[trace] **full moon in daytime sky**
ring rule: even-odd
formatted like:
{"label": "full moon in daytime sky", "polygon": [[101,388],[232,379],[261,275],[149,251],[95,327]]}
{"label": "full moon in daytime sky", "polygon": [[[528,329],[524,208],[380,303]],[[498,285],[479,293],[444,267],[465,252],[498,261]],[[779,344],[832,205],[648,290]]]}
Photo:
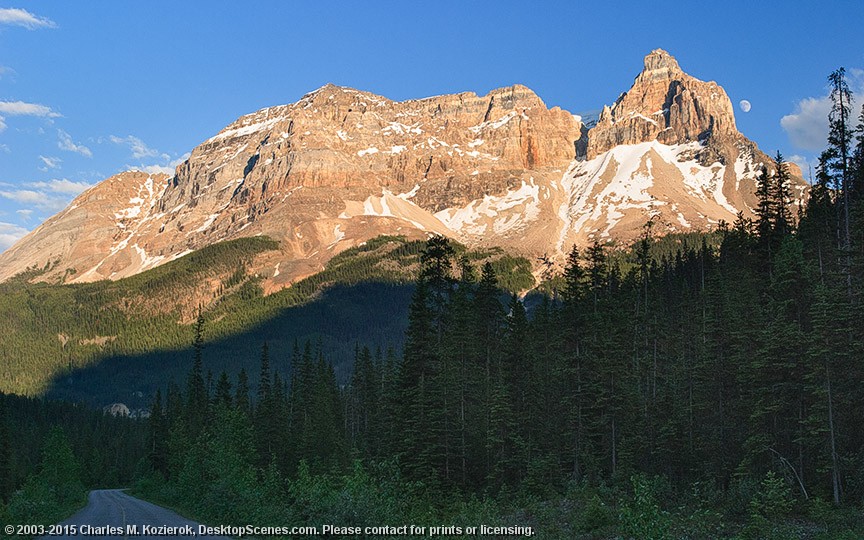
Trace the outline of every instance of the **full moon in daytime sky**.
{"label": "full moon in daytime sky", "polygon": [[747,100],[740,100],[739,105],[740,109],[745,113],[749,112],[751,109],[751,103]]}

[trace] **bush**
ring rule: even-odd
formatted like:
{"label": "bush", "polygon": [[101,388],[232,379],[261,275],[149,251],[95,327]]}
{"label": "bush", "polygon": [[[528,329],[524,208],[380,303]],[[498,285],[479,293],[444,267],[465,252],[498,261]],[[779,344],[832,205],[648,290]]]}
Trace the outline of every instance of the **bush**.
{"label": "bush", "polygon": [[791,510],[794,503],[789,486],[783,478],[777,476],[773,471],[769,471],[761,483],[758,490],[749,503],[749,515],[747,525],[743,532],[745,538],[752,539],[779,540],[794,537],[790,527],[782,524],[783,519],[787,517]]}
{"label": "bush", "polygon": [[18,523],[51,525],[60,521],[72,513],[86,502],[86,493],[81,480],[80,467],[62,430],[55,427],[46,438],[39,473],[29,477],[22,488],[13,495],[8,506],[9,522]]}
{"label": "bush", "polygon": [[662,540],[671,539],[671,519],[668,512],[661,509],[657,501],[658,485],[658,479],[654,478],[650,479],[642,475],[636,475],[630,478],[633,488],[633,499],[623,502],[620,507],[619,514],[623,533],[625,537],[639,540]]}

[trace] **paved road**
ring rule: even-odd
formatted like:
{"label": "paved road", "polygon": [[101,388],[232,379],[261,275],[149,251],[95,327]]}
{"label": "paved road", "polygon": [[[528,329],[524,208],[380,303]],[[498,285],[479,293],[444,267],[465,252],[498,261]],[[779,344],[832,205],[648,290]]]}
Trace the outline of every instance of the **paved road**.
{"label": "paved road", "polygon": [[[198,536],[198,524],[166,509],[128,495],[121,490],[95,490],[90,492],[87,506],[61,524],[77,526],[77,534],[66,536],[44,536],[39,540],[80,539],[87,537],[97,537],[101,540],[108,540],[132,538],[142,539],[170,538],[175,539],[192,537],[182,533],[182,527],[189,526],[197,538],[228,540],[224,537],[214,536]],[[178,528],[174,534],[159,534],[159,531],[146,531],[145,526],[161,527],[165,526]],[[123,533],[104,534],[105,527],[121,528]],[[81,527],[99,527],[103,530],[90,529],[85,532]],[[137,536],[128,526],[137,526]]]}

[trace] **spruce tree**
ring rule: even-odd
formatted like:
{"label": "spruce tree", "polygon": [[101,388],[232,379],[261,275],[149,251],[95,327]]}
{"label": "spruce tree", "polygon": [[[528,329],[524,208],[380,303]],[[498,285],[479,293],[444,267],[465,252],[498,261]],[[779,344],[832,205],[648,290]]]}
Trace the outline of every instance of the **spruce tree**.
{"label": "spruce tree", "polygon": [[226,407],[230,408],[232,405],[231,384],[226,372],[222,371],[216,386],[214,398],[214,403],[218,406]]}
{"label": "spruce tree", "polygon": [[248,415],[251,410],[249,396],[249,391],[248,376],[244,368],[241,369],[238,375],[238,380],[234,400],[236,408]]}
{"label": "spruce tree", "polygon": [[852,95],[846,80],[845,69],[841,67],[830,74],[828,80],[831,87],[830,98],[832,102],[832,106],[829,116],[828,150],[826,150],[830,169],[841,199],[840,228],[841,249],[848,251],[850,247],[850,187],[849,160],[852,140],[853,136],[850,118],[851,113]]}
{"label": "spruce tree", "polygon": [[7,501],[13,490],[13,483],[12,472],[9,421],[7,417],[6,406],[6,397],[0,392],[0,505]]}
{"label": "spruce tree", "polygon": [[277,435],[275,431],[277,413],[270,368],[269,348],[266,342],[262,346],[260,360],[260,372],[258,384],[257,399],[254,409],[254,432],[258,454],[258,465],[263,468],[272,461],[277,444]]}
{"label": "spruce tree", "polygon": [[205,320],[200,308],[194,329],[193,352],[193,366],[188,376],[186,388],[185,421],[189,436],[194,440],[203,432],[208,414],[209,397],[203,374],[203,355],[204,341],[203,336]]}
{"label": "spruce tree", "polygon": [[774,234],[781,240],[793,232],[793,218],[789,206],[792,201],[792,197],[790,185],[791,179],[787,164],[779,151],[778,151],[773,159],[775,171],[772,194],[774,208],[773,223]]}
{"label": "spruce tree", "polygon": [[157,389],[150,412],[148,420],[150,429],[149,432],[150,437],[149,454],[150,463],[154,470],[167,477],[168,473],[168,450],[169,428],[167,420],[163,410],[161,390]]}

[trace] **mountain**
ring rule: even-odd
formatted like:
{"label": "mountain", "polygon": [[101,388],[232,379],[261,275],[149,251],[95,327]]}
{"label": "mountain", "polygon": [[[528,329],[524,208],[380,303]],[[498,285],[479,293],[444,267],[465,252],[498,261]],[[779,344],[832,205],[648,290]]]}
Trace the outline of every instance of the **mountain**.
{"label": "mountain", "polygon": [[[110,178],[87,191],[0,256],[0,281],[29,270],[38,281],[86,282],[132,276],[219,241],[262,235],[278,240],[280,249],[259,253],[251,264],[268,294],[321,270],[334,255],[384,233],[420,239],[433,232],[445,235],[472,247],[500,246],[532,258],[545,254],[559,259],[573,244],[584,245],[596,240],[628,243],[638,236],[644,223],[653,216],[659,233],[709,229],[755,207],[755,175],[770,160],[736,129],[731,101],[719,85],[689,77],[667,52],[656,49],[645,58],[643,71],[611,107],[604,107],[593,128],[560,107],[548,108],[533,91],[519,84],[478,96],[472,92],[399,102],[353,89],[327,85],[291,104],[263,109],[239,119],[194,149],[172,176],[129,171]],[[795,169],[795,194],[803,198],[806,185]]]}
{"label": "mountain", "polygon": [[[0,319],[7,321],[0,347],[0,391],[31,395],[44,394],[76,401],[87,400],[101,407],[120,401],[133,409],[145,407],[157,388],[167,380],[182,381],[188,372],[195,321],[200,306],[206,305],[205,345],[208,370],[235,373],[244,366],[250,374],[257,372],[261,344],[267,342],[275,365],[285,375],[294,344],[309,341],[325,353],[342,382],[348,377],[357,343],[400,349],[407,319],[407,311],[425,243],[392,236],[377,237],[360,246],[342,251],[327,262],[325,270],[264,297],[261,281],[250,269],[253,260],[279,248],[276,242],[263,236],[219,242],[170,262],[126,278],[74,284],[29,283],[26,275],[0,284]],[[488,261],[496,272],[500,286],[511,294],[534,287],[530,261],[497,249],[471,250],[452,242],[456,254],[479,268]]]}

